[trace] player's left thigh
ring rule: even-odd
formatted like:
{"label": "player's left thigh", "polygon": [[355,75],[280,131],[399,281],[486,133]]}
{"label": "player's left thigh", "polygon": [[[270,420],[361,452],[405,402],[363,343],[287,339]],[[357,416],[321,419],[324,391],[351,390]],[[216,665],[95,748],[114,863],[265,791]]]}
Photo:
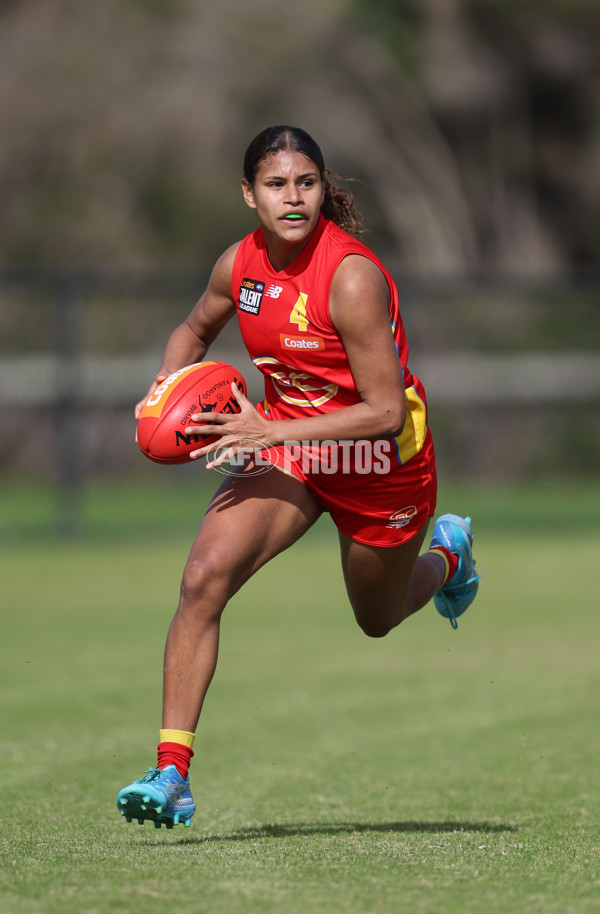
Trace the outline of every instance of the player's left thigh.
{"label": "player's left thigh", "polygon": [[339,532],[342,566],[348,596],[358,624],[367,634],[377,637],[385,634],[408,615],[408,600],[416,563],[429,526],[429,517],[411,539],[399,546],[379,547],[360,543],[343,533]]}

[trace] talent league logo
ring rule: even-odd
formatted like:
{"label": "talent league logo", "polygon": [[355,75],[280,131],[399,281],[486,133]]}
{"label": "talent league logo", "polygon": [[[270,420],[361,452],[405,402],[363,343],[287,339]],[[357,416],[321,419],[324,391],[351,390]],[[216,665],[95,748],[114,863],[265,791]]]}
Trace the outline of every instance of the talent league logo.
{"label": "talent league logo", "polygon": [[244,278],[240,287],[239,304],[239,309],[247,313],[257,316],[259,315],[263,296],[265,288],[265,284],[263,282],[248,278]]}

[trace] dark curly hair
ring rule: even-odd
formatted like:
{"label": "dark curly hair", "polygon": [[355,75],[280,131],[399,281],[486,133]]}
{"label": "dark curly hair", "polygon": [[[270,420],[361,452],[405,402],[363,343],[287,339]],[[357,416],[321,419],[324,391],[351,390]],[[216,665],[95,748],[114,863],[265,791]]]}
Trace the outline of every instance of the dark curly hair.
{"label": "dark curly hair", "polygon": [[321,210],[323,215],[351,234],[358,235],[365,231],[360,214],[357,211],[352,193],[332,182],[330,178],[341,180],[337,175],[325,168],[323,156],[320,147],[307,132],[300,128],[287,125],[277,125],[265,129],[252,140],[246,151],[244,159],[244,177],[252,187],[259,167],[268,155],[284,150],[293,150],[302,153],[317,166],[325,188],[325,195]]}

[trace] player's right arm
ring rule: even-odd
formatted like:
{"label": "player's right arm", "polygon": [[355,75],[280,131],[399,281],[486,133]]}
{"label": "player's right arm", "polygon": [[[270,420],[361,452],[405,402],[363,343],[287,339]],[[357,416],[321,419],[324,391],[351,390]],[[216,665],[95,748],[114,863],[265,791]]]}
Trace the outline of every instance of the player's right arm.
{"label": "player's right arm", "polygon": [[168,375],[181,368],[202,360],[208,348],[223,327],[235,313],[235,302],[232,297],[231,286],[234,260],[239,246],[239,241],[226,250],[215,264],[206,290],[183,323],[176,327],[170,336],[165,347],[160,368],[150,388],[144,398],[136,405],[135,412],[136,420],[147,399]]}

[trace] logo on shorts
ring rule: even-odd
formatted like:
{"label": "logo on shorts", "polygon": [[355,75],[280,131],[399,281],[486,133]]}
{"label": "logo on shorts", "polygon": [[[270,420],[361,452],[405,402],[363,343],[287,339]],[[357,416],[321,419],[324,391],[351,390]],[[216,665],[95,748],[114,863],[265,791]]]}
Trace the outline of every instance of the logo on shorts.
{"label": "logo on shorts", "polygon": [[260,314],[260,309],[265,288],[265,284],[263,282],[248,278],[244,278],[240,287],[239,306],[240,310],[256,316]]}
{"label": "logo on shorts", "polygon": [[388,524],[385,526],[388,528],[395,529],[399,529],[406,526],[410,523],[417,513],[417,507],[413,505],[399,510],[390,515]]}

